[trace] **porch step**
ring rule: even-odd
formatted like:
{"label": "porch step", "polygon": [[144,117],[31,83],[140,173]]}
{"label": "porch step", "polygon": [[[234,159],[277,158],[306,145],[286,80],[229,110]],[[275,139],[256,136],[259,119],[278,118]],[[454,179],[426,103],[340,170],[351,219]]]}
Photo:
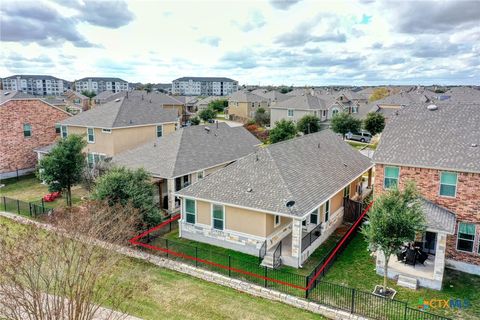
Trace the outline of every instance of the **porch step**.
{"label": "porch step", "polygon": [[276,265],[273,257],[273,254],[270,254],[266,253],[268,254],[264,256],[264,259],[263,259],[261,264],[259,265],[264,266],[270,268],[278,268],[281,263],[281,257],[279,262],[278,260],[277,263],[279,265]]}
{"label": "porch step", "polygon": [[415,278],[403,275],[399,275],[398,278],[397,285],[415,290],[417,290],[418,286],[418,280]]}

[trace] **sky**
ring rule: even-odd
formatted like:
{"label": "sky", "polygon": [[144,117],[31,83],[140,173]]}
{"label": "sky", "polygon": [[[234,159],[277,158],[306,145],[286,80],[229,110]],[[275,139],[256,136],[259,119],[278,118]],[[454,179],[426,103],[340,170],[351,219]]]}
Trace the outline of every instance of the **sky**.
{"label": "sky", "polygon": [[116,76],[131,82],[168,83],[181,76],[221,76],[233,78],[242,84],[261,85],[322,85],[439,84],[480,84],[480,1],[373,1],[369,0],[349,1],[311,1],[307,0],[233,1],[157,1],[27,0],[16,1],[0,0],[0,78],[16,74],[49,74],[69,81],[90,76]]}

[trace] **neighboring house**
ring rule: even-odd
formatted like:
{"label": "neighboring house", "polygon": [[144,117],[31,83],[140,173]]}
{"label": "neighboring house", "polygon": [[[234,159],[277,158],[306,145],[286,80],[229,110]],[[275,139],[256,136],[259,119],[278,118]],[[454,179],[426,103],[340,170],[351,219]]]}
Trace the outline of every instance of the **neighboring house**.
{"label": "neighboring house", "polygon": [[[445,266],[469,273],[480,274],[480,177],[480,103],[471,104],[436,102],[436,108],[425,104],[407,106],[394,115],[382,134],[381,140],[373,158],[375,165],[375,195],[379,195],[392,185],[402,188],[406,181],[411,180],[415,181],[418,189],[423,198],[427,225],[426,233],[419,235],[424,250],[432,254],[425,266],[414,268],[396,262],[396,257],[392,257],[388,276],[393,278],[399,275],[412,278],[420,285],[437,289],[441,288]],[[382,261],[378,261],[377,272],[383,273]]]}
{"label": "neighboring house", "polygon": [[58,128],[54,125],[58,122],[70,117],[69,113],[48,103],[41,99],[29,97],[22,93],[6,91],[0,91],[0,137],[1,141],[0,146],[0,178],[6,178],[16,176],[18,171],[18,175],[24,175],[34,170],[37,158],[33,149],[51,144],[59,137]]}
{"label": "neighboring house", "polygon": [[322,99],[317,96],[309,94],[304,94],[306,95],[294,96],[270,107],[270,116],[271,122],[270,126],[274,127],[276,122],[282,119],[292,120],[292,121],[296,122],[306,115],[309,114],[317,116],[322,121],[328,120],[328,108],[327,101]]}
{"label": "neighboring house", "polygon": [[[346,219],[354,218],[349,210],[344,212],[344,203],[350,202],[350,198],[361,199],[372,190],[364,187],[371,184],[371,170],[373,165],[368,158],[362,155],[329,130],[324,130],[320,132],[260,148],[255,152],[235,162],[176,193],[182,202],[179,224],[179,236],[185,238],[231,249],[257,256],[266,248],[266,253],[263,264],[270,267],[277,266],[281,263],[294,267],[301,267],[305,261],[332,233]],[[273,260],[273,252],[278,246],[282,246],[280,260]],[[368,172],[369,176],[368,182],[363,182],[362,176]]]}
{"label": "neighboring house", "polygon": [[84,111],[88,110],[90,107],[90,98],[85,96],[82,94],[73,90],[68,90],[65,94],[65,98],[66,100],[69,104],[77,107]]}
{"label": "neighboring house", "polygon": [[225,100],[225,98],[221,98],[216,96],[210,96],[201,99],[197,99],[197,100],[194,105],[196,111],[200,111],[207,108],[210,103],[217,100]]}
{"label": "neighboring house", "polygon": [[105,103],[111,101],[115,100],[115,99],[123,97],[127,94],[125,91],[118,92],[116,93],[112,91],[104,91],[97,94],[92,98],[93,106]]}
{"label": "neighboring house", "polygon": [[438,94],[438,99],[442,101],[446,100],[452,102],[480,102],[480,90],[475,89],[468,87],[454,87],[442,94]]}
{"label": "neighboring house", "polygon": [[254,119],[256,111],[260,108],[268,109],[268,100],[265,98],[244,90],[245,91],[238,91],[230,95],[228,99],[228,106],[225,112],[226,112],[231,120],[242,122],[246,122],[249,120]]}
{"label": "neighboring house", "polygon": [[232,94],[238,90],[238,82],[229,78],[219,77],[184,77],[173,80],[172,85],[172,94],[180,95],[209,96],[226,96]]}
{"label": "neighboring house", "polygon": [[286,95],[279,92],[275,90],[257,89],[258,90],[253,90],[252,93],[265,98],[268,102],[268,107],[274,106],[275,105],[280,102],[284,101],[291,98],[291,96]]}
{"label": "neighboring house", "polygon": [[86,149],[88,164],[92,167],[101,160],[144,143],[174,132],[178,126],[178,110],[164,108],[162,104],[153,98],[158,93],[145,94],[141,92],[132,92],[122,97],[59,122],[62,138],[70,134],[85,135],[88,143]]}
{"label": "neighboring house", "polygon": [[414,91],[406,92],[403,91],[398,93],[390,95],[382,99],[374,101],[368,106],[369,112],[375,112],[383,114],[387,119],[398,113],[399,110],[408,105],[422,103],[427,103],[431,102],[435,100],[433,96],[429,93],[419,92]]}
{"label": "neighboring house", "polygon": [[127,91],[129,90],[129,83],[124,80],[119,78],[105,77],[86,77],[88,78],[83,78],[75,81],[75,91],[80,92],[86,91],[93,92],[97,94],[104,91],[110,91],[116,93],[116,92]]}
{"label": "neighboring house", "polygon": [[182,128],[173,133],[124,152],[117,155],[113,158],[113,163],[131,168],[143,168],[149,172],[154,179],[158,189],[157,197],[161,207],[171,212],[178,210],[180,201],[175,198],[174,193],[186,186],[204,178],[213,172],[253,152],[256,146],[262,143],[241,126],[233,128],[224,123],[217,123],[216,125],[206,126],[194,126]]}
{"label": "neighboring house", "polygon": [[10,91],[19,91],[38,96],[56,95],[55,96],[61,95],[70,88],[70,84],[68,81],[51,76],[47,75],[14,75],[2,79],[3,90]]}

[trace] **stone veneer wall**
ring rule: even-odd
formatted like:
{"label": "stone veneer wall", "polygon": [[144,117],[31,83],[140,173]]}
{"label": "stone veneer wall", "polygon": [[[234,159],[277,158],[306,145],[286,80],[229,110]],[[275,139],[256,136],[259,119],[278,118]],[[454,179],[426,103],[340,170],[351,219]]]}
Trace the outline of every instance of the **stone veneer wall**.
{"label": "stone veneer wall", "polygon": [[247,235],[244,235],[226,230],[218,230],[214,229],[209,226],[204,227],[204,226],[197,224],[193,225],[179,220],[179,228],[181,228],[181,237],[222,247],[234,250],[253,255],[258,256],[259,251],[265,240],[256,239],[252,238]]}
{"label": "stone veneer wall", "polygon": [[[440,174],[441,170],[400,166],[400,187],[402,187],[407,180],[414,180],[420,193],[427,199],[437,204],[450,210],[456,214],[457,221],[463,222],[476,223],[476,234],[473,253],[460,252],[456,250],[457,231],[458,223],[455,229],[455,234],[447,237],[447,245],[446,252],[447,266],[454,267],[463,264],[456,264],[453,262],[460,262],[471,266],[465,266],[462,271],[474,273],[480,273],[480,256],[479,252],[480,240],[480,174],[460,172],[458,173],[457,194],[455,198],[445,197],[439,196],[440,178]],[[384,165],[376,163],[375,194],[377,196],[383,192]]]}
{"label": "stone veneer wall", "polygon": [[[53,144],[58,137],[55,128],[55,123],[69,117],[69,114],[47,104],[39,99],[27,99],[25,100],[11,100],[6,102],[0,106],[0,135],[1,139],[0,148],[0,175],[4,176],[8,173],[15,172],[18,168],[20,172],[30,172],[26,169],[34,168],[37,162],[37,155],[32,149]],[[23,125],[27,123],[31,125],[32,131],[31,137],[24,137],[23,130]]]}

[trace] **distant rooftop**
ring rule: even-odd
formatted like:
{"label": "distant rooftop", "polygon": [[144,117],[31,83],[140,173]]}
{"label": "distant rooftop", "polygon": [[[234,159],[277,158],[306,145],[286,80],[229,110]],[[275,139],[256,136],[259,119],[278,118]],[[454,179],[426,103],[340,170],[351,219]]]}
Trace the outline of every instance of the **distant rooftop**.
{"label": "distant rooftop", "polygon": [[0,104],[4,103],[6,101],[13,99],[28,99],[39,98],[38,96],[34,96],[30,94],[24,93],[20,91],[4,90],[0,90]]}
{"label": "distant rooftop", "polygon": [[237,82],[234,80],[229,78],[223,77],[183,77],[179,78],[172,81],[190,81],[188,80],[197,81],[204,81],[209,82],[207,81],[216,82]]}
{"label": "distant rooftop", "polygon": [[57,80],[61,80],[67,82],[69,82],[63,79],[62,79],[49,75],[13,75],[2,79],[15,79],[18,77],[25,79],[29,79],[38,80],[42,79]]}
{"label": "distant rooftop", "polygon": [[228,96],[228,100],[239,102],[267,102],[268,100],[267,98],[260,96],[245,90],[241,90],[243,91],[237,91],[233,93]]}
{"label": "distant rooftop", "polygon": [[119,78],[113,77],[86,77],[76,80],[77,81],[86,81],[90,80],[95,81],[99,81],[116,82],[128,82],[124,80]]}

